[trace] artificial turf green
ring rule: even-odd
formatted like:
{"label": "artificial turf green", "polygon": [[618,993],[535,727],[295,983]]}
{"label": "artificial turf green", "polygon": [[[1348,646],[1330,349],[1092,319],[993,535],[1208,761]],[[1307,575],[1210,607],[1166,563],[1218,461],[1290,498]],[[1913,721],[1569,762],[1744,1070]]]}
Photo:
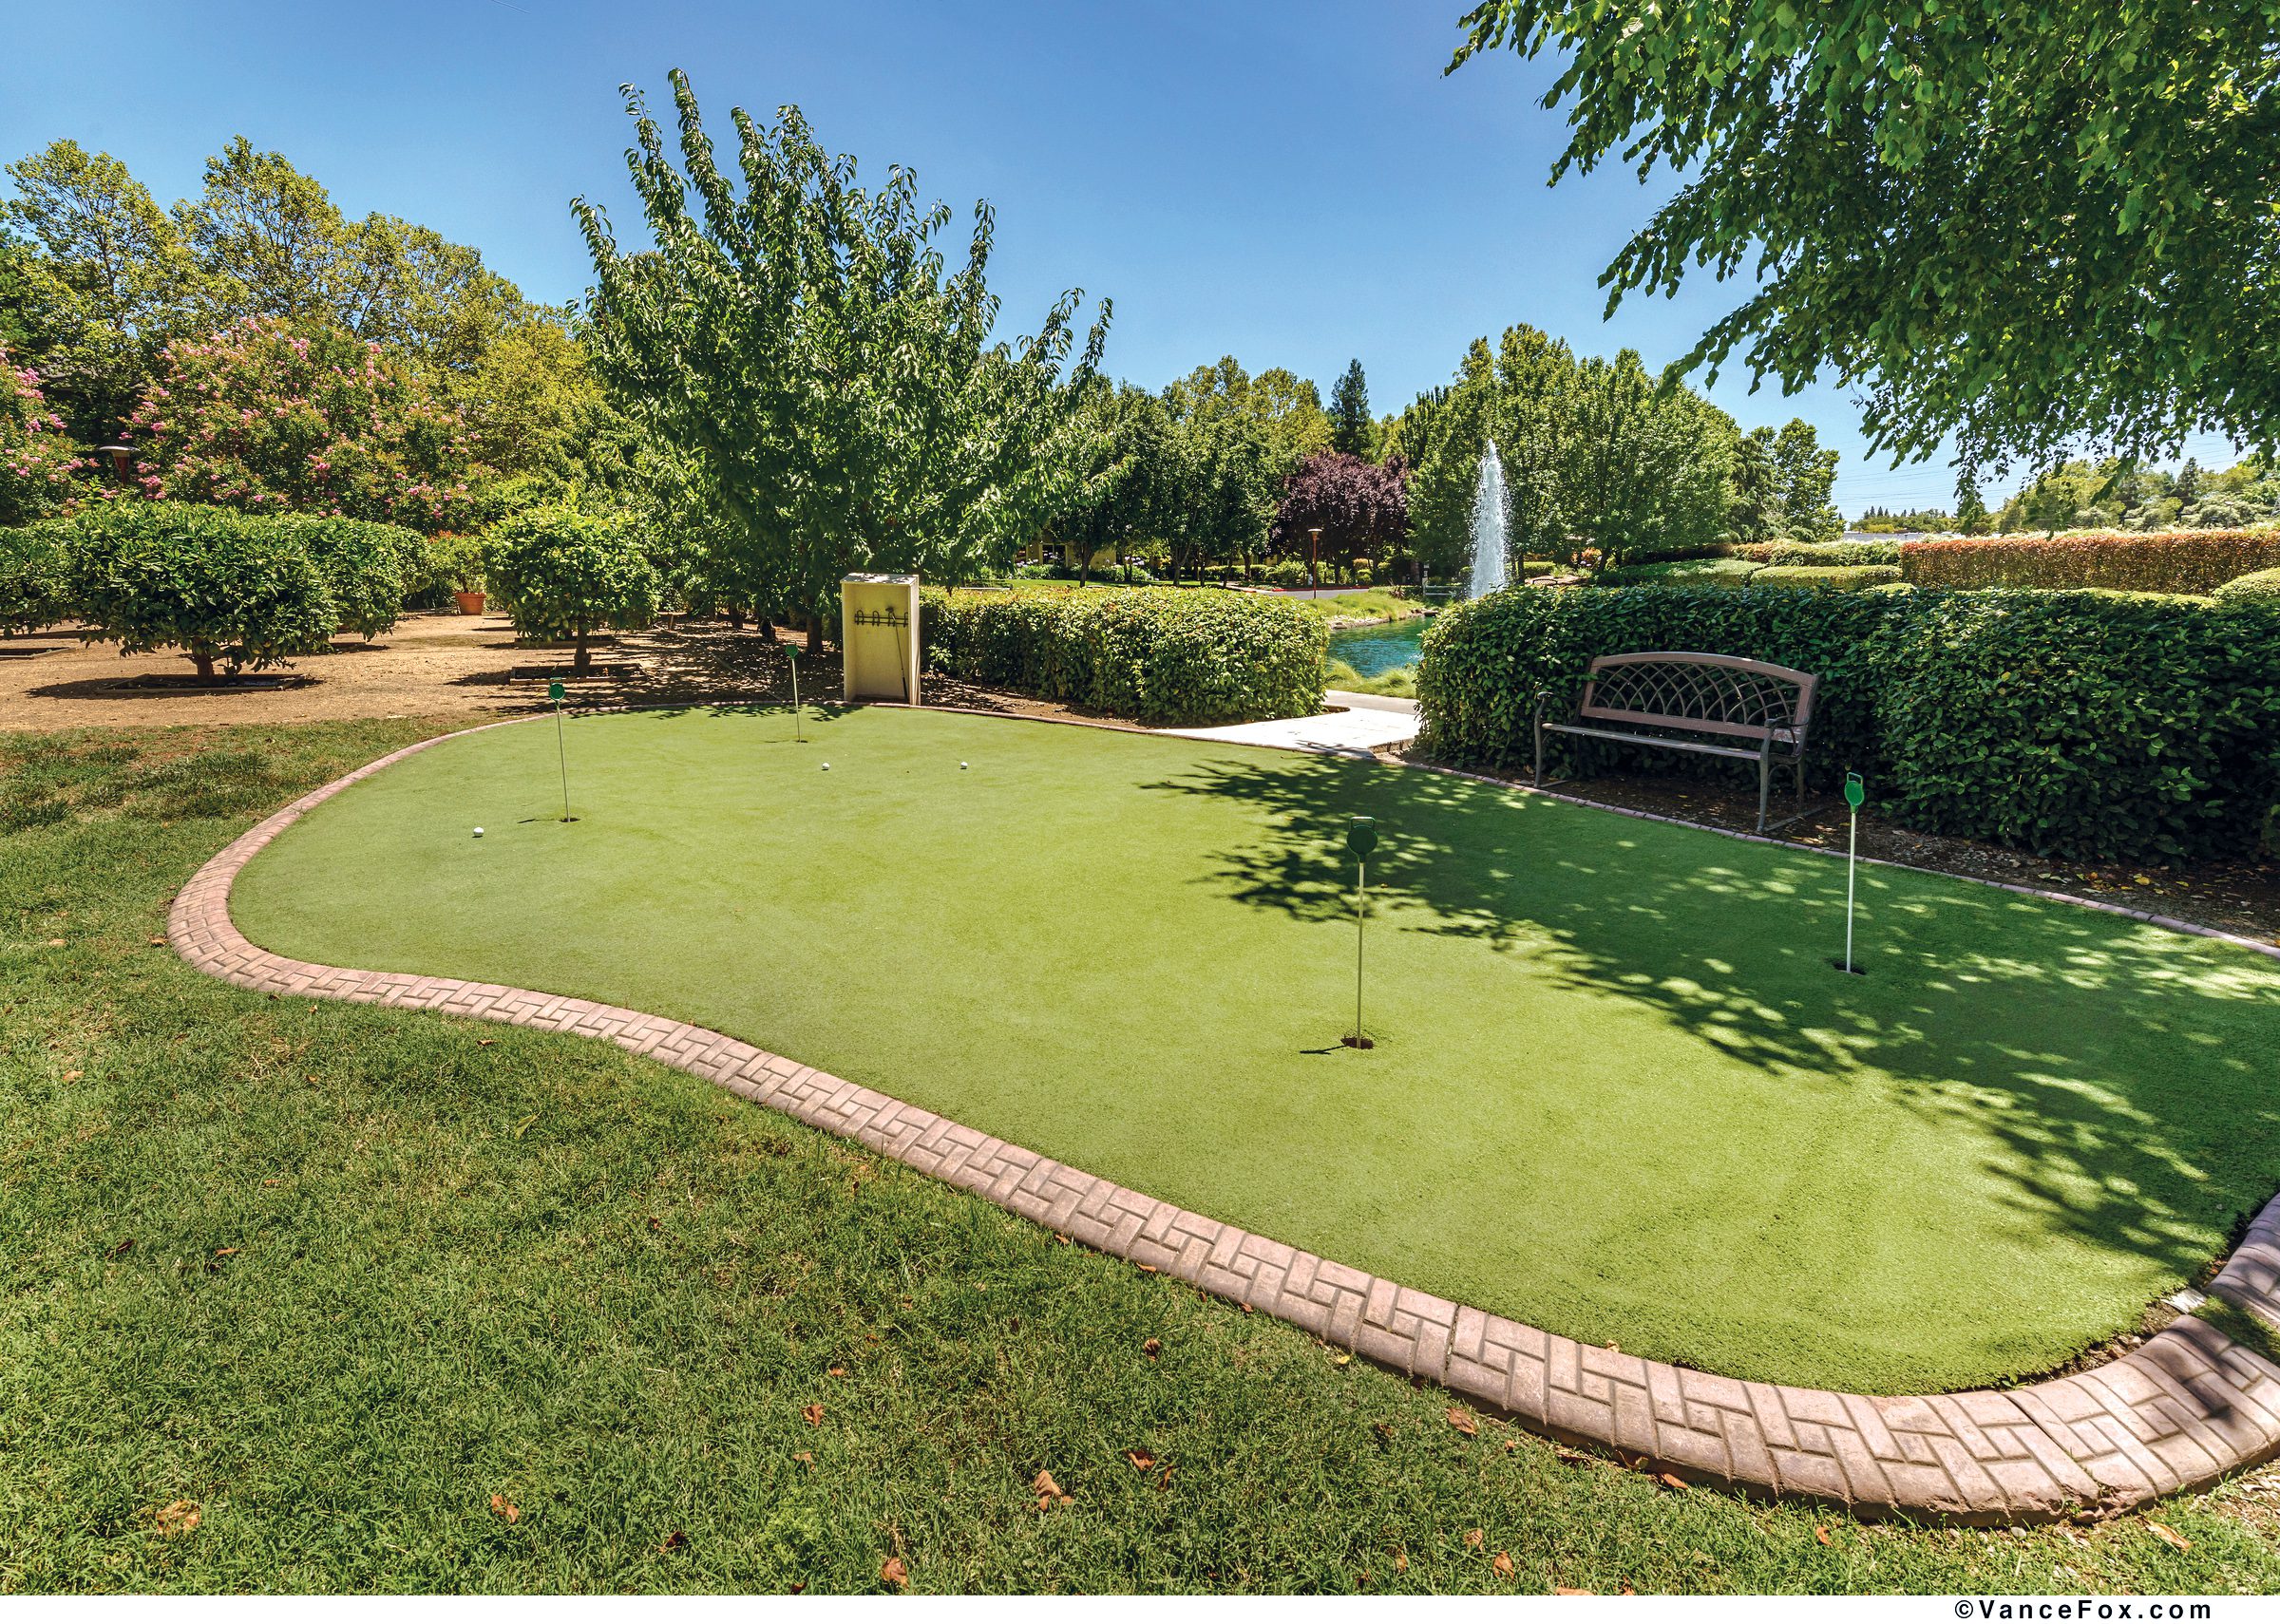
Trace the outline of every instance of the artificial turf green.
{"label": "artificial turf green", "polygon": [[[1187,741],[925,712],[862,710],[807,720],[804,746],[781,710],[580,717],[567,728],[575,823],[560,823],[555,727],[529,724],[444,743],[310,813],[239,877],[233,910],[255,942],[305,959],[544,988],[701,1022],[1168,1199],[1377,1273],[1584,1339],[1746,1377],[1885,1392],[1948,1389],[2042,1370],[2137,1321],[2149,1301],[2195,1273],[2280,1180],[2280,1141],[2268,1082],[2280,1067],[2280,967],[2231,946],[1945,878],[1873,868],[1861,873],[1860,977],[1841,975],[1843,867],[1827,857],[1594,812],[1446,775]],[[1344,819],[1378,819],[1366,1018],[1376,1049],[1349,1050],[1355,941]]]}

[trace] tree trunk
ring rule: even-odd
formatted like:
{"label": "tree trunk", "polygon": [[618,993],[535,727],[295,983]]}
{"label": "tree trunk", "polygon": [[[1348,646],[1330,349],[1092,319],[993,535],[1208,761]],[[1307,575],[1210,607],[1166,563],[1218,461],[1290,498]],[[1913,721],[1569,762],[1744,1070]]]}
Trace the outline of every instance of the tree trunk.
{"label": "tree trunk", "polygon": [[805,622],[806,652],[809,658],[819,657],[823,653],[824,636],[823,621],[820,614],[809,613],[803,616]]}
{"label": "tree trunk", "polygon": [[583,674],[591,670],[591,657],[588,643],[588,633],[581,631],[576,636],[573,669],[574,673]]}
{"label": "tree trunk", "polygon": [[730,605],[725,611],[730,629],[740,631],[745,627],[746,613],[743,608]]}
{"label": "tree trunk", "polygon": [[193,659],[197,679],[202,683],[212,683],[215,677],[213,650],[204,646],[192,646],[189,656]]}

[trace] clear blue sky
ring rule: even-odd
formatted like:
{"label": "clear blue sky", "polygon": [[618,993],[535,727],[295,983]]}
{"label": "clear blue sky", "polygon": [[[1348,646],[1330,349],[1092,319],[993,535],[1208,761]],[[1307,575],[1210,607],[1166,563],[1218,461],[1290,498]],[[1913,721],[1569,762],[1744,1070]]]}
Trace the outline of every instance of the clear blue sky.
{"label": "clear blue sky", "polygon": [[[1676,301],[1634,300],[1606,322],[1597,275],[1660,194],[1615,171],[1545,186],[1565,126],[1535,104],[1552,71],[1505,54],[1443,78],[1463,0],[1059,1],[832,0],[828,3],[546,4],[546,0],[365,0],[357,6],[109,0],[98,9],[0,0],[0,154],[12,159],[66,135],[122,158],[164,203],[196,191],[203,160],[238,133],[315,175],[346,211],[402,215],[475,246],[531,297],[557,302],[580,293],[590,274],[566,201],[580,192],[608,203],[622,231],[638,229],[620,157],[631,134],[617,86],[634,80],[663,104],[667,69],[684,67],[724,138],[730,105],[802,104],[825,143],[878,173],[900,161],[961,214],[979,196],[998,209],[995,285],[1010,330],[1026,330],[1065,286],[1114,297],[1111,370],[1151,387],[1227,352],[1254,370],[1281,364],[1328,387],[1351,356],[1361,358],[1380,414],[1451,375],[1467,341],[1525,320],[1567,338],[1583,354],[1635,346],[1653,366],[1680,355],[1734,296],[1705,282]],[[1845,510],[1948,500],[1953,474],[1939,462],[1896,471],[1864,458],[1855,406],[1827,387],[1787,399],[1730,374],[1710,392],[1747,426],[1803,415],[1844,453],[1836,495]],[[2206,461],[2230,461],[2218,443],[2193,447]]]}

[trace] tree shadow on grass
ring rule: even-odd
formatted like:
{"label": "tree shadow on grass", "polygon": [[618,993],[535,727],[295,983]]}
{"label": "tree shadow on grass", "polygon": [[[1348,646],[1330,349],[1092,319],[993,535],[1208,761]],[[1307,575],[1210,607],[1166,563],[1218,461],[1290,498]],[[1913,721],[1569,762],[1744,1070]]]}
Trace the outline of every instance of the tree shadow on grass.
{"label": "tree shadow on grass", "polygon": [[[1374,898],[1392,928],[1477,940],[1563,991],[1644,1004],[1732,1061],[1879,1094],[1944,1129],[1991,1140],[1983,1167],[2021,1220],[2193,1274],[2280,1181],[2280,1112],[2267,1086],[2280,1071],[2280,970],[2233,948],[1956,879],[1863,868],[1860,978],[1832,967],[1844,942],[1844,865],[1824,854],[1750,844],[1556,802],[1447,774],[1376,768],[1318,757],[1206,760],[1149,790],[1242,800],[1263,813],[1267,838],[1244,849],[1215,853],[1206,883],[1243,903],[1321,923],[1352,918],[1354,868],[1341,844],[1351,816],[1375,817],[1381,837],[1368,871]],[[1890,1191],[1895,1224],[1906,1222],[1907,1189]],[[1748,1146],[1703,1145],[1704,1156],[1746,1155]]]}

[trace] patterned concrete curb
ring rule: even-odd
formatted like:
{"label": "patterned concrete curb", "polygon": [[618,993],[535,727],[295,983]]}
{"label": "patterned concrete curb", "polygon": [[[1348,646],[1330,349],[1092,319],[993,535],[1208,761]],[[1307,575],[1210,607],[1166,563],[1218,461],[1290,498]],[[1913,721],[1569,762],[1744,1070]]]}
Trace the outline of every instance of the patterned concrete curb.
{"label": "patterned concrete curb", "polygon": [[[400,749],[311,793],[244,834],[200,869],[173,901],[168,937],[192,966],[250,991],[440,1011],[606,1039],[878,1151],[1092,1247],[1250,1307],[1557,1439],[1612,1448],[1626,1463],[1750,1493],[1812,1497],[1870,1516],[1899,1514],[1985,1524],[2109,1517],[2280,1455],[2280,1368],[2201,1319],[2184,1316],[2123,1358],[2085,1372],[2021,1388],[1925,1397],[1872,1397],[1737,1381],[1585,1344],[1429,1294],[1184,1210],[705,1028],[541,991],[301,963],[256,948],[233,926],[227,903],[236,874],[304,813],[356,783],[458,732]],[[2280,1328],[2280,1199],[2262,1210],[2211,1290]]]}

